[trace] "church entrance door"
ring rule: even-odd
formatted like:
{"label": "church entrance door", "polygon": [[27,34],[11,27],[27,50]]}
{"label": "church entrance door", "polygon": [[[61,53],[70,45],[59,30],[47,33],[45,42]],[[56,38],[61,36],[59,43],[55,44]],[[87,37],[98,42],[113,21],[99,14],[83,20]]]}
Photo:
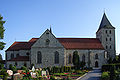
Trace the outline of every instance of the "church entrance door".
{"label": "church entrance door", "polygon": [[95,62],[95,67],[100,67],[98,65],[98,61]]}

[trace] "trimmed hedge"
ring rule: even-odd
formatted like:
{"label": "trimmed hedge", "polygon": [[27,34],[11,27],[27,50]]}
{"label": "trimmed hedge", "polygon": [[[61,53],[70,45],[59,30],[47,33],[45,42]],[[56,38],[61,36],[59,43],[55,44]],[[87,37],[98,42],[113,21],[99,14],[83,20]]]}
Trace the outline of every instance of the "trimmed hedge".
{"label": "trimmed hedge", "polygon": [[107,64],[102,66],[102,72],[106,71],[110,71],[111,67],[114,66],[115,66],[116,71],[117,70],[120,69],[120,63],[116,63],[118,64]]}

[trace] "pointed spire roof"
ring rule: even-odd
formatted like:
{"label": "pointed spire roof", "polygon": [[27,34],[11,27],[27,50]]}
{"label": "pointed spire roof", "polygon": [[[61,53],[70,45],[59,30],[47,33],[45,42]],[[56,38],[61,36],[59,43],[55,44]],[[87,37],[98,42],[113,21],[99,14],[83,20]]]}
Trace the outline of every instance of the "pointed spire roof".
{"label": "pointed spire roof", "polygon": [[106,28],[110,27],[108,28],[114,28],[108,19],[105,13],[106,12],[104,12],[100,25],[98,30],[100,30],[102,28],[108,27]]}

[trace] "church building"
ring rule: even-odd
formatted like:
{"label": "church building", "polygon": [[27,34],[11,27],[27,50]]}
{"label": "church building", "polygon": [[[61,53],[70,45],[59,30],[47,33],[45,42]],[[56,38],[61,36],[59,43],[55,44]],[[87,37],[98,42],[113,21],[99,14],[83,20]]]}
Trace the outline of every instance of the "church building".
{"label": "church building", "polygon": [[16,65],[17,68],[21,68],[23,66],[30,68],[31,65],[34,64],[35,68],[41,68],[53,66],[73,66],[73,62],[72,61],[73,57],[73,53],[78,53],[80,61],[82,61],[86,63],[86,67],[95,67],[102,68],[100,67],[104,64],[107,64],[107,61],[110,57],[113,58],[116,56],[115,39],[115,27],[112,26],[112,25],[107,18],[105,13],[104,13],[99,27],[96,33],[96,38],[56,38],[51,29],[50,30],[48,29],[38,38],[33,38],[26,42],[14,42],[6,51],[6,66],[8,69],[10,64],[15,65]]}

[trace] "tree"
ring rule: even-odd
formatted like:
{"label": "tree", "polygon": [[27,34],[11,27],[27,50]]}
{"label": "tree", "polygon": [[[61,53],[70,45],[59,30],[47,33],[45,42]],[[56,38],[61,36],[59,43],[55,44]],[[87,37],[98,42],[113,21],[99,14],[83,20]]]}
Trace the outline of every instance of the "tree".
{"label": "tree", "polygon": [[79,56],[77,51],[76,50],[73,54],[73,65],[74,65],[76,69],[78,69],[80,61],[79,60]]}
{"label": "tree", "polygon": [[115,67],[115,65],[112,65],[110,69],[110,80],[116,80],[115,77],[116,79]]}
{"label": "tree", "polygon": [[108,62],[107,60],[108,64],[110,64],[112,63],[112,58],[109,58]]}
{"label": "tree", "polygon": [[[4,32],[5,30],[3,24],[6,22],[1,20],[4,18],[0,15],[0,39],[3,39],[4,37]],[[3,50],[5,43],[1,41],[0,42],[0,50]]]}

